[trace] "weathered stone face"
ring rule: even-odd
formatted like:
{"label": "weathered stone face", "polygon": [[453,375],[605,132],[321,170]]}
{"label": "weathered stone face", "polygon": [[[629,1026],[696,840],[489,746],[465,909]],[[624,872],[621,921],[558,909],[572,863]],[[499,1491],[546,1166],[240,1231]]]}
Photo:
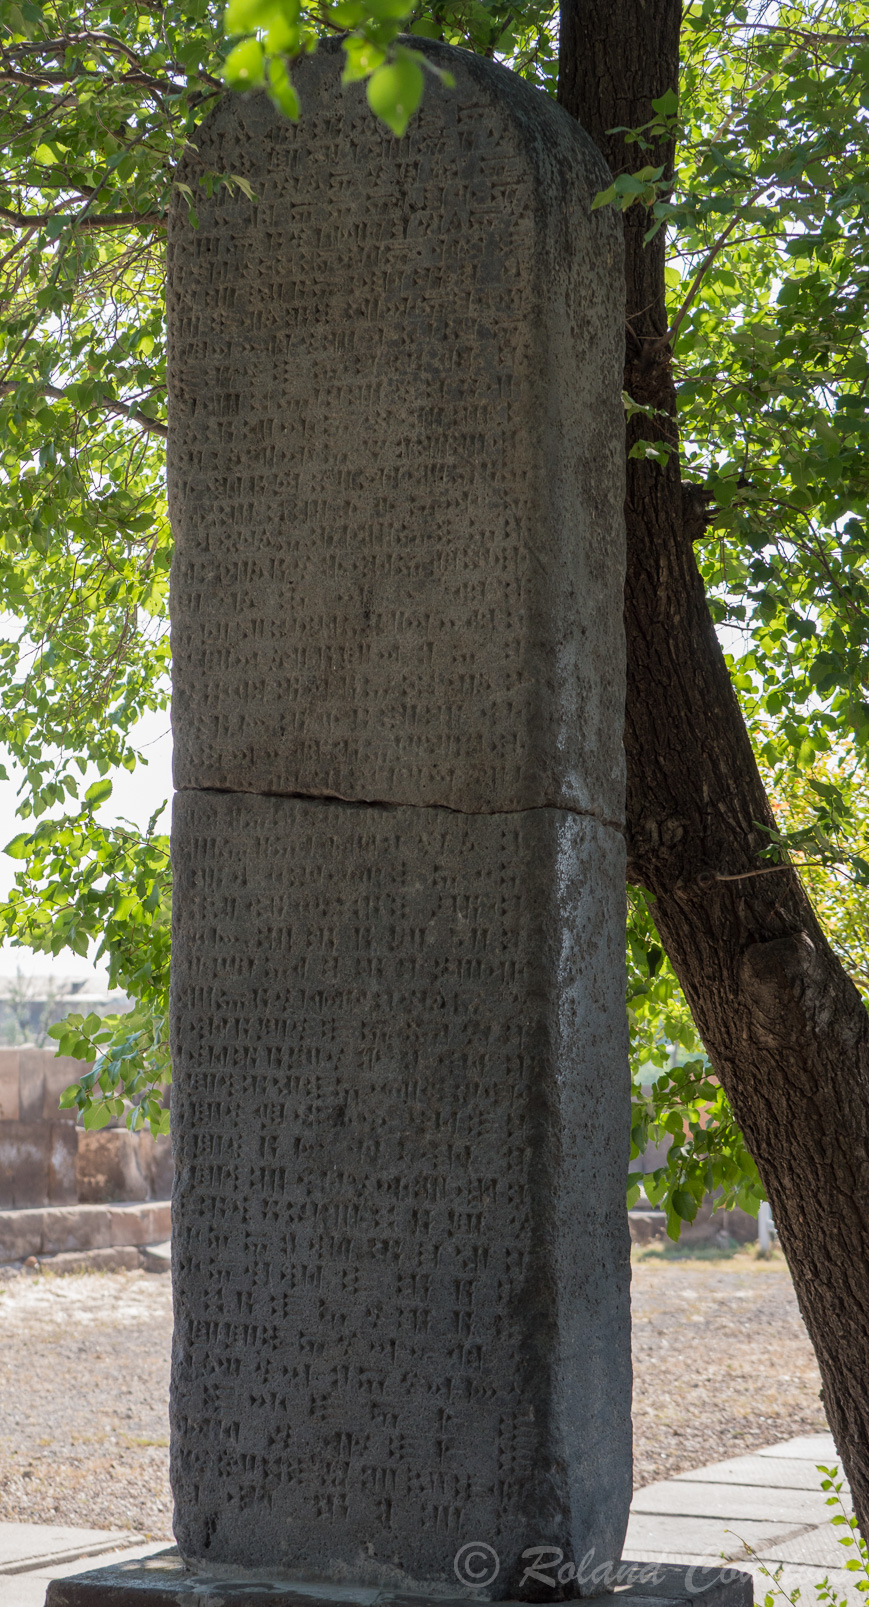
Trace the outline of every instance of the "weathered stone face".
{"label": "weathered stone face", "polygon": [[512,1588],[522,1550],[536,1543],[598,1545],[601,1560],[618,1554],[630,1491],[624,1020],[615,1020],[609,978],[623,975],[622,838],[590,818],[548,809],[490,816],[189,792],[175,799],[178,858],[174,973],[177,1323],[173,1407],[176,1531],[184,1553],[256,1565],[265,1556],[290,1568],[450,1584],[456,1549],[479,1537],[495,1547]]}
{"label": "weathered stone face", "polygon": [[225,101],[196,138],[202,163],[250,182],[257,203],[223,189],[197,202],[198,230],[178,211],[171,230],[170,497],[178,550],[173,575],[176,771],[173,985],[176,1328],[172,1407],[176,1534],[191,1561],[456,1593],[455,1554],[483,1540],[501,1560],[483,1593],[506,1598],[520,1588],[526,1547],[555,1543],[576,1560],[618,1556],[630,1501],[628,1239],[624,1202],[628,1123],[624,941],[621,358],[623,304],[617,219],[589,207],[607,177],[584,134],[550,102],[490,62],[424,45],[457,78],[454,91],[432,82],[410,132],[399,143],[374,123],[359,85],[340,89],[341,53],[326,48],[297,69],[304,118],[294,129],[259,99]]}
{"label": "weathered stone face", "polygon": [[197,230],[177,223],[170,238],[171,503],[177,553],[172,584],[176,785],[430,804],[480,811],[550,804],[623,818],[623,644],[611,613],[621,585],[623,283],[620,228],[610,209],[588,211],[608,175],[591,143],[569,117],[504,70],[462,52],[430,50],[459,76],[455,91],[430,77],[414,127],[400,143],[369,113],[361,85],[340,89],[341,52],[321,50],[297,69],[304,116],[294,128],[261,97],[227,100],[196,136],[202,165],[248,179],[258,203],[220,187],[211,202],[196,192]]}

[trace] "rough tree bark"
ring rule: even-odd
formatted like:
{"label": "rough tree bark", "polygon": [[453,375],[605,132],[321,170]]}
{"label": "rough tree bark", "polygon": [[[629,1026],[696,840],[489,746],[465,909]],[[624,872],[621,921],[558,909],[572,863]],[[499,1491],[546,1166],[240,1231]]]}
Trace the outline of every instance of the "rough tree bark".
{"label": "rough tree bark", "polygon": [[[628,650],[628,697],[626,722],[629,879],[654,894],[657,928],[767,1191],[823,1380],[823,1399],[865,1537],[869,1528],[869,1013],[827,942],[796,873],[787,867],[770,874],[758,852],[765,839],[755,824],[773,821],[743,720],[711,620],[691,546],[699,531],[696,500],[680,484],[677,453],[667,469],[628,458],[626,627]],[[559,99],[597,141],[615,174],[647,161],[610,129],[640,126],[652,116],[651,100],[677,85],[681,0],[562,0]],[[676,398],[666,337],[663,231],[644,249],[645,211],[636,205],[626,215],[627,302],[625,388],[635,400],[668,410],[676,438]],[[628,428],[628,443],[661,430],[636,416]]]}

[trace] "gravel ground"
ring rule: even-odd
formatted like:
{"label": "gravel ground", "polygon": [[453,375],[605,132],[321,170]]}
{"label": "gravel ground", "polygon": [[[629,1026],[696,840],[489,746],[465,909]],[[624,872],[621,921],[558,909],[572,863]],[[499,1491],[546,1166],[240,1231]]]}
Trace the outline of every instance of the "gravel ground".
{"label": "gravel ground", "polygon": [[[172,1293],[168,1276],[134,1272],[53,1277],[30,1274],[0,1285],[0,1519],[137,1529],[155,1538],[171,1538],[171,1501],[168,1483],[167,1400]],[[782,1257],[759,1261],[750,1250],[710,1259],[697,1255],[676,1260],[653,1250],[633,1253],[635,1486],[801,1433],[825,1429],[817,1370]]]}
{"label": "gravel ground", "polygon": [[757,1257],[752,1246],[730,1256],[672,1258],[654,1250],[634,1252],[632,1275],[635,1488],[804,1433],[825,1432],[828,1426],[819,1397],[820,1378],[783,1257],[776,1251],[768,1260]]}
{"label": "gravel ground", "polygon": [[171,1500],[169,1491],[167,1405],[172,1314],[170,1276],[130,1272],[60,1276],[24,1275],[0,1286],[0,1519],[138,1530],[156,1538],[171,1537]]}

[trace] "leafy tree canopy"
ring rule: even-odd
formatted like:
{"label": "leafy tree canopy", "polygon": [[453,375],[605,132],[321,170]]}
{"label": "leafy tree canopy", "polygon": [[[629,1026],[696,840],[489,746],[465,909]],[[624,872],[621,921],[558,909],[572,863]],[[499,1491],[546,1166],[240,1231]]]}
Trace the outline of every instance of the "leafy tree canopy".
{"label": "leafy tree canopy", "polygon": [[[69,1017],[59,1047],[93,1062],[90,1074],[66,1096],[97,1127],[125,1109],[131,1122],[166,1129],[159,1091],[170,1075],[165,1029],[170,888],[167,843],[156,817],[145,832],[104,821],[113,771],[140,763],[134,735],[140,715],[168,703],[167,585],[172,543],[165,507],[164,235],[175,164],[200,121],[227,90],[264,89],[287,117],[305,117],[292,82],[293,62],[327,33],[343,36],[348,81],[364,79],[371,108],[400,136],[425,90],[425,66],[412,37],[437,38],[502,60],[545,93],[556,93],[557,9],[543,0],[335,0],[230,0],[227,11],[205,0],[129,0],[116,4],[0,0],[0,614],[0,739],[23,772],[14,888],[0,908],[0,934],[36,951],[86,953],[93,939],[135,1008],[117,1022]],[[679,420],[651,415],[638,452],[660,462],[680,450],[705,584],[731,654],[732,674],[780,819],[763,875],[788,858],[801,866],[831,936],[859,986],[869,989],[869,811],[862,779],[869,740],[869,396],[869,2],[691,0],[684,10],[682,81],[656,103],[654,120],[630,136],[636,160],[595,203],[648,208],[649,233],[667,227],[670,336],[679,390]],[[632,893],[628,956],[635,1085],[634,1152],[666,1131],[675,1139],[669,1163],[646,1187],[666,1205],[674,1235],[711,1185],[752,1209],[762,1190],[654,931],[654,906],[639,888]],[[662,141],[678,134],[678,174],[663,170]],[[203,187],[245,185],[231,174],[203,174]],[[195,223],[197,194],[184,193]]]}

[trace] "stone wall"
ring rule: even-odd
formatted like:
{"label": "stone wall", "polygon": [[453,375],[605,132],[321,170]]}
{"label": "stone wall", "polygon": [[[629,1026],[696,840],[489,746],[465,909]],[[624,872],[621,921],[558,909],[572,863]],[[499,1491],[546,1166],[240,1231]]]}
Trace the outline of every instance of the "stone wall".
{"label": "stone wall", "polygon": [[24,1048],[0,1048],[0,1209],[10,1209],[168,1199],[172,1185],[172,1158],[169,1138],[154,1140],[149,1131],[133,1134],[121,1125],[89,1134],[75,1124],[76,1110],[61,1110],[58,1103],[62,1091],[80,1076],[86,1065],[70,1057],[57,1057],[52,1049]]}

